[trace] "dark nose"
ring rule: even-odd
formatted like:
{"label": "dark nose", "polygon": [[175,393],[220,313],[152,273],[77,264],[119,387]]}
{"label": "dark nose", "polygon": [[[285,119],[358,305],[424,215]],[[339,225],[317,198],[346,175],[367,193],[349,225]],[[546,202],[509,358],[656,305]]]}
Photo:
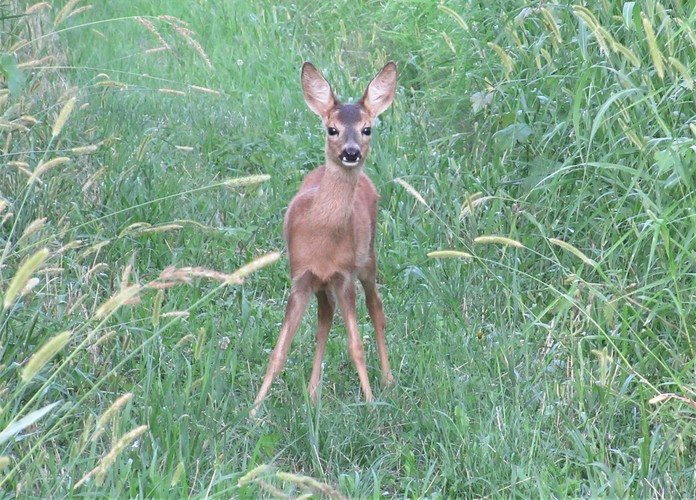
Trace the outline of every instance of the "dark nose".
{"label": "dark nose", "polygon": [[341,155],[341,159],[346,162],[353,163],[359,161],[361,157],[361,154],[359,148],[353,147],[349,147],[344,149]]}

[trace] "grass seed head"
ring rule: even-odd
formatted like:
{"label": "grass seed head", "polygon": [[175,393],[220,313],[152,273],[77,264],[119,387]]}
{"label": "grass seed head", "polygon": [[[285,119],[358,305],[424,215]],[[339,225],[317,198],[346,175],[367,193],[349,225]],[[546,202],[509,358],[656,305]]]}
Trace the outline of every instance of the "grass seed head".
{"label": "grass seed head", "polygon": [[631,65],[635,68],[641,68],[641,61],[632,50],[627,47],[619,42],[615,42],[613,46],[613,50],[628,60]]}
{"label": "grass seed head", "polygon": [[267,464],[263,464],[256,467],[249,471],[243,476],[238,480],[238,486],[243,487],[253,482],[260,476],[264,475],[273,470],[273,468]]}
{"label": "grass seed head", "polygon": [[70,149],[69,151],[74,154],[79,155],[90,154],[98,150],[99,145],[85,145],[87,146],[75,147]]}
{"label": "grass seed head", "polygon": [[220,95],[220,92],[216,90],[204,87],[193,85],[192,84],[189,88],[192,90],[194,90],[215,95]]}
{"label": "grass seed head", "polygon": [[34,117],[30,115],[23,115],[18,119],[22,122],[27,125],[35,125],[39,123],[39,121]]}
{"label": "grass seed head", "polygon": [[510,246],[517,248],[524,248],[524,245],[520,242],[516,240],[509,238],[501,236],[481,236],[474,239],[474,242],[480,244],[500,244]]}
{"label": "grass seed head", "polygon": [[28,238],[32,235],[40,231],[45,225],[47,218],[43,218],[37,219],[28,225],[21,236],[20,235],[19,242]]}
{"label": "grass seed head", "polygon": [[680,75],[683,80],[685,86],[690,90],[694,90],[694,78],[693,78],[690,70],[682,63],[677,59],[673,57],[669,57],[668,60],[672,68]]}
{"label": "grass seed head", "polygon": [[46,66],[55,62],[55,56],[49,54],[49,56],[22,62],[17,64],[18,69],[23,69],[37,67],[41,67]]}
{"label": "grass seed head", "polygon": [[176,486],[179,482],[180,479],[185,472],[185,466],[183,462],[179,462],[172,477],[170,484],[172,487]]}
{"label": "grass seed head", "polygon": [[253,175],[249,176],[230,179],[225,180],[222,184],[226,187],[231,188],[248,186],[257,184],[268,181],[272,177],[269,175],[262,174],[264,175]]}
{"label": "grass seed head", "polygon": [[141,287],[138,285],[128,285],[121,289],[97,309],[95,313],[95,316],[100,319],[105,317],[124,305],[133,304],[139,302],[139,294]]}
{"label": "grass seed head", "polygon": [[426,207],[430,208],[429,207],[425,199],[414,187],[404,180],[400,178],[397,178],[393,181],[401,186],[410,194],[420,203]]}
{"label": "grass seed head", "polygon": [[24,261],[20,266],[6,289],[3,300],[3,306],[5,310],[9,309],[15,302],[17,298],[26,285],[32,275],[45,261],[49,255],[49,250],[45,248],[40,250]]}
{"label": "grass seed head", "polygon": [[64,126],[71,114],[74,108],[76,103],[76,97],[70,97],[65,104],[61,110],[53,126],[52,131],[52,135],[54,138],[59,135]]}
{"label": "grass seed head", "polygon": [[22,290],[21,295],[25,296],[31,292],[40,282],[40,278],[30,278]]}
{"label": "grass seed head", "polygon": [[107,455],[106,455],[99,461],[98,465],[84,476],[74,485],[73,490],[77,489],[88,481],[96,474],[97,476],[97,484],[102,485],[107,472],[116,460],[122,451],[150,428],[146,424],[139,427],[122,436],[114,445]]}
{"label": "grass seed head", "polygon": [[157,48],[166,50],[170,49],[170,45],[167,43],[151,21],[145,18],[136,15],[136,20],[155,36],[158,40],[161,46]]}
{"label": "grass seed head", "polygon": [[97,428],[101,428],[105,426],[111,419],[114,415],[118,413],[123,406],[134,396],[129,392],[124,394],[115,400],[112,404],[99,418],[97,422]]}
{"label": "grass seed head", "polygon": [[35,171],[31,174],[30,178],[27,182],[27,184],[30,184],[37,180],[41,181],[40,180],[40,176],[44,173],[50,169],[63,164],[71,160],[67,157],[58,157],[50,160],[46,162],[40,162]]}
{"label": "grass seed head", "polygon": [[72,331],[65,331],[55,336],[39,348],[39,349],[29,360],[22,370],[21,377],[24,382],[28,382],[32,380],[37,373],[68,343],[72,335]]}
{"label": "grass seed head", "polygon": [[553,238],[549,238],[548,241],[553,244],[560,247],[576,256],[586,264],[596,268],[597,263],[588,257],[582,252],[578,249],[572,245],[564,241],[557,239]]}
{"label": "grass seed head", "polygon": [[212,63],[199,42],[193,38],[195,36],[195,32],[187,28],[174,23],[170,23],[172,29],[182,37],[194,50],[204,62],[208,68],[212,69],[213,66]]}
{"label": "grass seed head", "polygon": [[51,6],[49,2],[39,2],[34,4],[33,4],[26,9],[25,12],[26,15],[31,15],[40,11],[45,10],[50,10]]}
{"label": "grass seed head", "polygon": [[158,92],[165,94],[176,95],[180,96],[184,96],[187,94],[184,92],[179,90],[167,88],[160,88],[159,87]]}
{"label": "grass seed head", "polygon": [[342,494],[327,484],[319,481],[311,477],[303,475],[287,473],[279,471],[275,474],[278,479],[292,483],[301,487],[307,489],[322,493],[333,499],[345,499]]}
{"label": "grass seed head", "polygon": [[553,15],[549,9],[545,7],[541,7],[541,13],[547,28],[551,31],[553,35],[553,39],[557,45],[563,42],[559,27]]}
{"label": "grass seed head", "polygon": [[427,256],[431,258],[455,258],[470,259],[474,257],[466,252],[451,250],[440,250],[438,251],[433,251],[428,253]]}
{"label": "grass seed head", "polygon": [[657,39],[651,22],[644,12],[641,12],[640,14],[647,41],[649,52],[652,59],[657,74],[660,79],[664,79],[665,72],[664,57],[658,46]]}
{"label": "grass seed head", "polygon": [[277,261],[281,255],[279,252],[272,252],[262,256],[241,267],[231,275],[226,282],[227,284],[236,283],[241,283],[245,277],[260,269],[269,265]]}
{"label": "grass seed head", "polygon": [[[32,178],[35,178],[34,173],[30,169],[29,164],[23,161],[7,161],[7,166],[15,168],[27,176],[30,180],[28,183],[30,182]],[[40,179],[36,178],[36,181],[41,185],[43,184]]]}
{"label": "grass seed head", "polygon": [[57,14],[54,21],[54,25],[57,26],[63,22],[67,18],[74,14],[75,6],[81,0],[69,0],[61,10]]}
{"label": "grass seed head", "polygon": [[481,194],[477,193],[468,198],[462,205],[460,212],[460,221],[472,213],[478,206],[482,205],[495,198],[494,196],[478,196]]}
{"label": "grass seed head", "polygon": [[513,60],[507,52],[501,47],[497,44],[493,42],[488,42],[488,47],[492,49],[498,56],[503,67],[506,77],[514,71],[515,65]]}
{"label": "grass seed head", "polygon": [[161,313],[161,308],[164,298],[164,290],[160,288],[157,292],[153,301],[152,322],[153,327],[156,328],[159,326]]}

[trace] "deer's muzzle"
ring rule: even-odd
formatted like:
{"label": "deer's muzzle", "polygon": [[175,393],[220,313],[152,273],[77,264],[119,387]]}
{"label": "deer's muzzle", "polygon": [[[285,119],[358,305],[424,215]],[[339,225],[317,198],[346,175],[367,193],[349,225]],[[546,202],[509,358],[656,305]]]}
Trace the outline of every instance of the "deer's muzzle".
{"label": "deer's muzzle", "polygon": [[360,161],[362,157],[360,149],[356,147],[347,147],[340,153],[339,157],[344,166],[348,167],[352,167],[357,165]]}

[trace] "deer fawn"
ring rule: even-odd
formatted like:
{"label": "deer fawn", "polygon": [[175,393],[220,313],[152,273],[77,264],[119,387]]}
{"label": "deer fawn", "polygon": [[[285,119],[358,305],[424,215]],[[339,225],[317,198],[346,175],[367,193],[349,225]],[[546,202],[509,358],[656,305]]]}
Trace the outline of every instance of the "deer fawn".
{"label": "deer fawn", "polygon": [[274,378],[283,368],[292,339],[305,312],[311,293],[316,295],[318,303],[317,345],[308,389],[312,402],[316,401],[325,347],[337,303],[345,322],[350,356],[357,370],[365,401],[370,402],[374,400],[367,373],[365,354],[357,324],[355,278],[359,279],[364,289],[367,308],[374,325],[384,386],[394,384],[387,356],[384,330],[386,321],[376,283],[376,269],[375,236],[378,194],[372,182],[362,170],[370,147],[371,128],[376,118],[389,107],[395,95],[397,74],[396,65],[390,61],[370,83],[358,103],[343,104],[338,101],[327,81],[310,62],[303,64],[301,78],[304,97],[309,108],[321,118],[326,129],[325,164],[310,172],[304,179],[299,191],[289,204],[284,221],[284,233],[288,249],[292,286],[278,340],[272,353],[262,385],[255,400],[252,415],[266,396]]}

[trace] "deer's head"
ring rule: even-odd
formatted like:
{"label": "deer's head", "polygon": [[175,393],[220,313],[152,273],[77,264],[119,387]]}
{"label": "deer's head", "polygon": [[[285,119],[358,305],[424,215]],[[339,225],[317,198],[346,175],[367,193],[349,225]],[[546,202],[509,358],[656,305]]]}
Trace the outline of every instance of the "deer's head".
{"label": "deer's head", "polygon": [[327,163],[349,169],[361,168],[369,152],[372,127],[376,118],[389,107],[393,100],[396,88],[397,71],[395,63],[388,62],[369,84],[359,102],[343,104],[336,97],[327,81],[311,63],[305,62],[302,69],[302,86],[305,100],[309,108],[321,118],[327,131],[325,152]]}

